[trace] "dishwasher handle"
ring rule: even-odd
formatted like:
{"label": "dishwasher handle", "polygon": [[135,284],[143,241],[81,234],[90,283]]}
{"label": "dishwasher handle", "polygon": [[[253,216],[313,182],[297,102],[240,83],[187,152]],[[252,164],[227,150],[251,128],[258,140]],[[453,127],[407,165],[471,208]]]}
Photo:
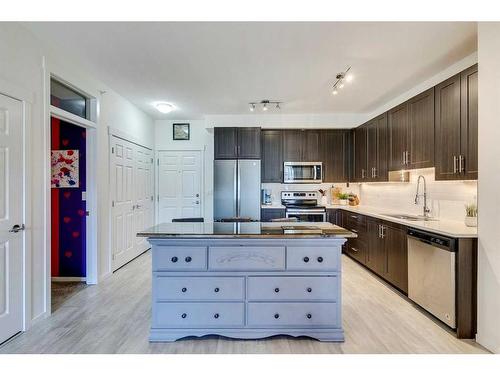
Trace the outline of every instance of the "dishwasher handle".
{"label": "dishwasher handle", "polygon": [[456,239],[454,238],[447,237],[433,233],[417,230],[412,228],[408,228],[407,233],[408,238],[412,238],[419,241],[427,244],[433,246],[452,252],[456,252]]}

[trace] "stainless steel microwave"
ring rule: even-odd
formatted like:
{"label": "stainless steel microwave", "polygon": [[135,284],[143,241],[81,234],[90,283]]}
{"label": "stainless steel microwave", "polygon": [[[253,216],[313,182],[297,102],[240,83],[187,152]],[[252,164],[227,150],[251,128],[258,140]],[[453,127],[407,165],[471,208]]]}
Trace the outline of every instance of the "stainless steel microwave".
{"label": "stainless steel microwave", "polygon": [[321,162],[284,162],[284,183],[322,183],[323,179],[323,170]]}

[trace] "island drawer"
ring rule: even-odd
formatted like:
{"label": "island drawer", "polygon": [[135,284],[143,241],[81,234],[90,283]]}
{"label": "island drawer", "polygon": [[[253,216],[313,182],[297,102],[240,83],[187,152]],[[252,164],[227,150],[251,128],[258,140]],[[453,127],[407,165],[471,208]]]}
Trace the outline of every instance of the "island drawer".
{"label": "island drawer", "polygon": [[154,276],[153,283],[154,301],[175,300],[244,300],[245,296],[245,277],[173,277],[160,274]]}
{"label": "island drawer", "polygon": [[255,326],[265,327],[278,326],[311,327],[339,327],[339,317],[338,306],[336,302],[326,303],[313,303],[309,302],[285,303],[281,302],[269,303],[264,303],[254,302],[248,304],[248,326]]}
{"label": "island drawer", "polygon": [[338,276],[317,276],[307,277],[297,276],[275,277],[261,276],[263,277],[248,277],[248,300],[323,300],[336,301],[338,297]]}
{"label": "island drawer", "polygon": [[207,248],[205,247],[181,246],[183,247],[155,245],[157,246],[153,246],[153,271],[166,271],[205,270],[207,267]]}
{"label": "island drawer", "polygon": [[287,270],[327,271],[336,271],[340,269],[340,248],[332,247],[297,247],[289,246],[287,249]]}
{"label": "island drawer", "polygon": [[182,327],[189,328],[230,327],[240,327],[244,325],[245,319],[245,303],[219,302],[215,303],[201,302],[197,303],[179,302],[177,303],[163,302],[153,304],[153,320],[152,324],[153,328],[165,328],[169,327],[174,328]]}
{"label": "island drawer", "polygon": [[285,270],[285,247],[275,246],[268,247],[242,246],[226,246],[222,247],[209,247],[209,264],[208,266],[210,270],[229,271],[258,271],[281,270]]}

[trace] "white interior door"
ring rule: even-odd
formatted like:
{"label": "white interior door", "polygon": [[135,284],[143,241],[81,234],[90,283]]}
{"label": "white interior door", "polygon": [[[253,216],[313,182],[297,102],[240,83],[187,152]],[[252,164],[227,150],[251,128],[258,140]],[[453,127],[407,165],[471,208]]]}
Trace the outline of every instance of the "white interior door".
{"label": "white interior door", "polygon": [[111,146],[111,169],[112,211],[112,267],[113,271],[119,268],[149,248],[148,242],[143,238],[137,237],[135,234],[153,225],[153,216],[154,212],[152,199],[153,195],[152,168],[152,151],[146,148],[112,135]]}
{"label": "white interior door", "polygon": [[[24,235],[22,222],[23,216],[23,150],[22,117],[22,102],[0,94],[0,344],[23,329],[23,265]],[[16,234],[12,231],[16,225],[21,228]]]}
{"label": "white interior door", "polygon": [[159,161],[158,174],[158,202],[159,222],[171,222],[173,218],[180,218],[201,217],[201,152],[199,151],[160,151],[158,154]]}

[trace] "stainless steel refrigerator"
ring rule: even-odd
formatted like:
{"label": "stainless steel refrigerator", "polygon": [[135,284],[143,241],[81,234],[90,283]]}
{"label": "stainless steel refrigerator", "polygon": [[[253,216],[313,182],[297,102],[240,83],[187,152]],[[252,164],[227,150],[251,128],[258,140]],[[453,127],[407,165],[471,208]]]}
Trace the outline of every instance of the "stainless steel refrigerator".
{"label": "stainless steel refrigerator", "polygon": [[260,221],[260,200],[261,178],[261,164],[260,160],[215,160],[214,165],[214,220],[217,221],[239,218],[250,219],[256,221]]}

